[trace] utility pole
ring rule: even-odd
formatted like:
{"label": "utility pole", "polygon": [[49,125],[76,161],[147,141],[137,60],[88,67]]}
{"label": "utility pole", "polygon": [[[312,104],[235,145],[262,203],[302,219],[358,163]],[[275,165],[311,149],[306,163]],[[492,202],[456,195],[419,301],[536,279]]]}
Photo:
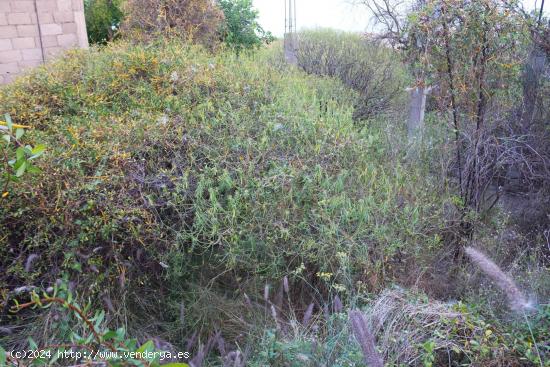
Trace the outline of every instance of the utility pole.
{"label": "utility pole", "polygon": [[283,0],[285,7],[285,23],[284,46],[284,53],[286,62],[290,64],[297,65],[297,54],[296,56],[297,46],[296,21],[296,0]]}

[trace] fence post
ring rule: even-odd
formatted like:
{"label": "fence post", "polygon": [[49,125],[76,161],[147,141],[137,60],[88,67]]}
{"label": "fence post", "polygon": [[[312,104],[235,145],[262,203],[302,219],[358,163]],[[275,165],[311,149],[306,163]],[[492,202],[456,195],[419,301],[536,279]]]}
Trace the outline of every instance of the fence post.
{"label": "fence post", "polygon": [[296,50],[297,52],[297,37],[296,33],[285,33],[284,38],[284,54],[286,62],[293,65],[297,65],[298,62],[297,57]]}
{"label": "fence post", "polygon": [[537,113],[537,99],[538,97],[540,80],[544,70],[546,62],[547,62],[545,53],[541,49],[536,48],[531,51],[528,60],[524,68],[523,81],[523,107],[521,117],[522,125],[523,123],[524,133],[527,133]]}
{"label": "fence post", "polygon": [[409,143],[412,143],[422,135],[424,124],[424,120],[426,101],[426,96],[432,91],[432,87],[417,86],[413,88],[406,88],[410,95],[409,116],[407,126]]}

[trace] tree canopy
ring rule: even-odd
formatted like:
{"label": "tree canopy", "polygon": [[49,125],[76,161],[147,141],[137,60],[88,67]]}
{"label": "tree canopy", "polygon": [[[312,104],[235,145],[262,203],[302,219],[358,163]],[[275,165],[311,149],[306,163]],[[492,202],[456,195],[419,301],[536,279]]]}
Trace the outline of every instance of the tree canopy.
{"label": "tree canopy", "polygon": [[234,49],[238,53],[246,49],[253,49],[258,47],[264,42],[271,42],[273,39],[272,33],[264,31],[258,22],[258,11],[252,7],[252,0],[219,0],[219,5],[223,11],[225,16],[225,20],[222,26],[221,32],[223,41],[230,47]]}

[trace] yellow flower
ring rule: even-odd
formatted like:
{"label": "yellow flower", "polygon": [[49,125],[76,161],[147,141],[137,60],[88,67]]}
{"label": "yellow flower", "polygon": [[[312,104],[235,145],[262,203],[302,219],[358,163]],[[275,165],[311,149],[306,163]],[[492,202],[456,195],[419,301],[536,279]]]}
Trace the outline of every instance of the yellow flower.
{"label": "yellow flower", "polygon": [[333,273],[327,272],[318,272],[317,275],[320,278],[325,280],[329,280],[332,277]]}
{"label": "yellow flower", "polygon": [[345,286],[341,284],[334,284],[333,286],[334,290],[338,291],[339,292],[343,293],[347,290]]}
{"label": "yellow flower", "polygon": [[[31,128],[31,127],[26,125],[22,125],[16,124],[15,123],[11,125],[15,128]],[[3,121],[0,120],[0,126],[7,126],[7,122]]]}

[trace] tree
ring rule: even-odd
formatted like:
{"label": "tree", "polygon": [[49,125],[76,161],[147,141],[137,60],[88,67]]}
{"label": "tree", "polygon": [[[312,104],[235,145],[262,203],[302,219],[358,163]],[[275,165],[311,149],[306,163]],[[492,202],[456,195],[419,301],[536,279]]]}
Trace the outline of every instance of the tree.
{"label": "tree", "polygon": [[[518,0],[416,0],[409,2],[398,0],[354,0],[372,11],[375,20],[382,29],[382,37],[401,49],[418,87],[435,86],[432,102],[438,106],[433,112],[438,121],[448,121],[452,156],[445,164],[449,167],[448,177],[457,191],[456,203],[459,208],[460,241],[472,235],[476,217],[494,207],[503,191],[501,187],[536,195],[547,193],[550,174],[550,152],[548,148],[547,107],[549,99],[544,99],[548,86],[539,84],[537,79],[544,73],[541,50],[549,50],[548,31],[541,16],[542,6],[530,15],[524,12]],[[533,56],[533,42],[538,48]]]}
{"label": "tree", "polygon": [[125,8],[126,15],[122,24],[121,30],[124,36],[136,41],[149,41],[158,37],[175,37],[182,38],[188,41],[202,44],[208,47],[214,47],[219,40],[219,30],[223,21],[223,13],[213,0],[127,0]]}
{"label": "tree", "polygon": [[84,2],[86,22],[89,42],[92,44],[104,44],[109,41],[113,40],[120,25],[123,15],[121,8],[121,0],[85,0]]}
{"label": "tree", "polygon": [[246,49],[250,50],[261,46],[263,42],[270,43],[273,39],[272,34],[263,30],[258,21],[258,11],[253,8],[252,0],[219,0],[219,5],[223,11],[225,16],[225,20],[221,27],[222,39],[228,46],[232,48],[238,53]]}

